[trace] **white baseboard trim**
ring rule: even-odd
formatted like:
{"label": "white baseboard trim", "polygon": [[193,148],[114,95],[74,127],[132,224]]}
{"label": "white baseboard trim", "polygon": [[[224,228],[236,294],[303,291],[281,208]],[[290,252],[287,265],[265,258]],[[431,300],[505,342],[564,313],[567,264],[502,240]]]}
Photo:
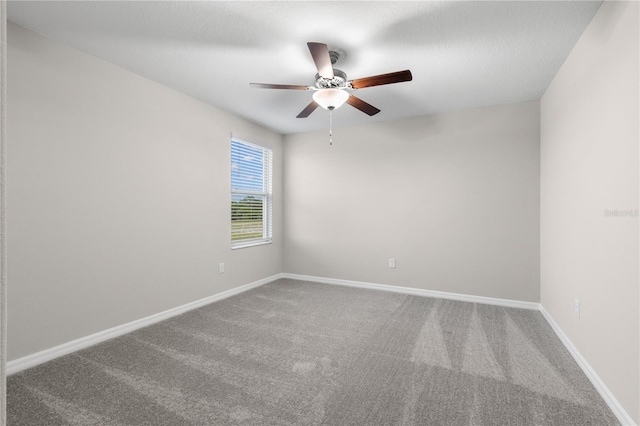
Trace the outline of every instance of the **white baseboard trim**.
{"label": "white baseboard trim", "polygon": [[186,312],[255,288],[282,278],[282,274],[277,274],[272,276],[198,300],[112,328],[96,333],[14,360],[7,362],[6,367],[6,374],[10,375],[54,359],[136,330],[159,322]]}
{"label": "white baseboard trim", "polygon": [[599,393],[618,420],[622,426],[637,426],[633,420],[621,405],[592,367],[590,365],[542,305],[540,305],[540,312],[580,367]]}
{"label": "white baseboard trim", "polygon": [[535,310],[539,310],[539,303],[487,297],[462,294],[398,286],[330,278],[303,275],[287,273],[283,273],[281,278],[286,278],[298,280],[338,285],[361,288],[407,294],[427,297],[447,299],[468,302],[518,308],[524,309]]}

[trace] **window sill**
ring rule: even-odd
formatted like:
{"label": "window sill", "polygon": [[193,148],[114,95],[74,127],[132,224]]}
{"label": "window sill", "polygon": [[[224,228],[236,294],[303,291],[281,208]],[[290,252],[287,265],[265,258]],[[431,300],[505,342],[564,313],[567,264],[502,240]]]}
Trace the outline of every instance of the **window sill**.
{"label": "window sill", "polygon": [[263,239],[259,240],[253,240],[241,242],[232,243],[231,248],[233,250],[262,245],[272,244],[272,240],[270,239]]}

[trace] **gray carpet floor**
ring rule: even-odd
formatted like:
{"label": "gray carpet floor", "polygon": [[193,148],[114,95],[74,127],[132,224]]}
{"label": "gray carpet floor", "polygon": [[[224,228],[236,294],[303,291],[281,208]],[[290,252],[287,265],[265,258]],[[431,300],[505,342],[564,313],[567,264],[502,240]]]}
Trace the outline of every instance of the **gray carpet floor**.
{"label": "gray carpet floor", "polygon": [[8,377],[8,425],[114,425],[452,425],[614,425],[618,422],[539,312],[290,280],[280,280]]}

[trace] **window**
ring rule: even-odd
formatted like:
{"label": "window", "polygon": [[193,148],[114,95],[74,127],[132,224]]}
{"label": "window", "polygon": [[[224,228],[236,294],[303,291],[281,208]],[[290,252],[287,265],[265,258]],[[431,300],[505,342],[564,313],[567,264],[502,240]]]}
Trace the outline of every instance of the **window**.
{"label": "window", "polygon": [[232,248],[238,248],[261,244],[271,243],[272,235],[272,150],[239,140],[231,139],[231,238]]}

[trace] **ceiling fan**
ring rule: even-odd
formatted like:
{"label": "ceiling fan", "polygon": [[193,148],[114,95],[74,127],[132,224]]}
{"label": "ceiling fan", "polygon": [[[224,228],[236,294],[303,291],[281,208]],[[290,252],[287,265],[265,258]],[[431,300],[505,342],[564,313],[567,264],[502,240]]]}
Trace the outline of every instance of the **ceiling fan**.
{"label": "ceiling fan", "polygon": [[314,86],[297,85],[250,83],[250,87],[257,88],[314,91],[313,100],[298,114],[296,118],[306,118],[319,106],[331,111],[346,103],[371,116],[377,114],[380,110],[348,92],[349,91],[369,87],[397,83],[412,80],[412,73],[408,70],[400,71],[352,80],[348,80],[346,73],[338,69],[334,69],[333,65],[338,61],[340,54],[334,51],[330,51],[325,43],[308,42],[307,44],[317,69],[316,81]]}

